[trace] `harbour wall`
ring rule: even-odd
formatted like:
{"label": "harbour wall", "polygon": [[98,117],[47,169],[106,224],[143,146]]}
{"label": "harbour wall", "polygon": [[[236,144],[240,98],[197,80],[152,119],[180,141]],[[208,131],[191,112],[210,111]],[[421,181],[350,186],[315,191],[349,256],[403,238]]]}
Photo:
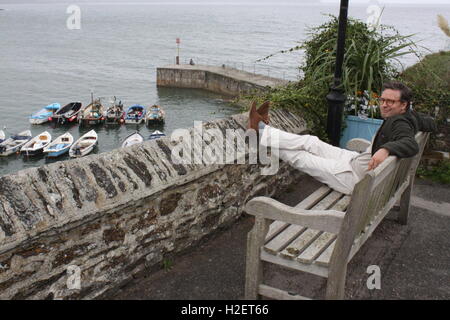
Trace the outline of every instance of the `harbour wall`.
{"label": "harbour wall", "polygon": [[269,87],[274,87],[286,85],[289,81],[279,79],[251,73],[224,66],[220,67],[201,65],[170,65],[163,67],[157,68],[157,86],[162,87],[190,88],[197,89],[202,89],[226,95],[237,96],[267,89]]}
{"label": "harbour wall", "polygon": [[[58,162],[0,177],[0,299],[92,299],[117,288],[155,268],[160,268],[165,259],[199,243],[206,236],[218,228],[229,226],[242,215],[245,202],[257,195],[275,196],[304,175],[283,162],[275,175],[261,175],[261,166],[256,164],[209,164],[204,160],[198,164],[177,164],[172,160],[171,151],[177,144],[167,137],[125,148],[77,159]],[[247,117],[245,113],[205,123],[200,127],[189,128],[189,134],[203,134],[202,147],[226,148],[220,140],[212,137],[227,130],[245,131]],[[300,133],[306,129],[304,121],[287,110],[271,111],[272,125],[289,132]]]}

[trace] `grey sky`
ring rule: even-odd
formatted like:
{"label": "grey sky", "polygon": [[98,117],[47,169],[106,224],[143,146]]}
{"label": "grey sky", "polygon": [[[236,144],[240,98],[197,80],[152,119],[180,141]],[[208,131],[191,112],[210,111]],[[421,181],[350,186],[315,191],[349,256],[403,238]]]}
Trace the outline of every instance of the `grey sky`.
{"label": "grey sky", "polygon": [[[279,1],[271,0],[245,0],[241,1],[235,0],[228,1],[220,0],[166,0],[168,1],[160,0],[133,0],[129,1],[123,0],[0,0],[0,4],[34,3],[68,3],[72,4],[85,3],[89,2],[94,3],[99,2],[103,3],[107,2],[112,3],[125,3],[129,2],[148,3],[202,3],[222,3],[226,4],[231,2],[234,3],[277,3],[281,2],[286,3],[290,3],[298,5],[305,3],[309,4],[314,3],[332,4],[334,3],[338,4],[341,0],[283,0]],[[377,3],[384,5],[394,4],[413,5],[417,4],[426,5],[434,5],[438,4],[445,5],[450,5],[450,0],[350,0],[350,4],[369,4]]]}

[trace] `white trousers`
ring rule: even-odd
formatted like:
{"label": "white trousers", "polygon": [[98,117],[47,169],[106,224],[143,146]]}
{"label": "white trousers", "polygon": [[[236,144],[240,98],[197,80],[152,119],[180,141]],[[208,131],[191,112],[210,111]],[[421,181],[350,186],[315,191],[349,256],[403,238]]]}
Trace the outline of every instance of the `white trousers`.
{"label": "white trousers", "polygon": [[[354,170],[353,165],[363,166],[367,165],[370,158],[370,153],[366,153],[361,155],[357,152],[347,150],[335,147],[322,141],[315,136],[307,135],[298,135],[289,133],[266,125],[260,132],[261,136],[260,145],[277,149],[279,158],[287,162],[295,168],[304,172],[337,191],[347,194],[351,194],[355,185],[361,178],[360,172],[366,170]],[[358,162],[352,160],[360,158]]]}

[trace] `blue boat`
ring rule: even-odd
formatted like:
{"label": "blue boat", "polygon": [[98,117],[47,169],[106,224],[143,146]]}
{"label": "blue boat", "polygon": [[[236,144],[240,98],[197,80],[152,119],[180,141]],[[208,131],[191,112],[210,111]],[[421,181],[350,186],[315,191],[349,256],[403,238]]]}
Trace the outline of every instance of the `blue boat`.
{"label": "blue boat", "polygon": [[46,147],[44,148],[43,152],[50,158],[54,158],[62,155],[68,152],[74,141],[73,137],[70,133],[66,133],[58,137],[50,144]]}
{"label": "blue boat", "polygon": [[143,122],[145,118],[146,112],[146,107],[139,105],[136,104],[129,107],[127,110],[125,118],[125,124],[139,124]]}
{"label": "blue boat", "polygon": [[29,119],[30,123],[33,124],[41,124],[47,122],[54,112],[58,110],[61,106],[59,103],[53,103],[32,114]]}

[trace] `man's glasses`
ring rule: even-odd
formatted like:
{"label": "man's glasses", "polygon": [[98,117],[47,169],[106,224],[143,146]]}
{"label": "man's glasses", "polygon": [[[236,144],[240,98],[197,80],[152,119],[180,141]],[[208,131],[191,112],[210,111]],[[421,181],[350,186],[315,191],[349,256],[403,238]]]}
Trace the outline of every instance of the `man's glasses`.
{"label": "man's glasses", "polygon": [[378,98],[377,100],[379,105],[381,105],[379,106],[383,105],[385,102],[387,106],[392,106],[395,102],[402,101],[400,100],[394,100],[382,98]]}

